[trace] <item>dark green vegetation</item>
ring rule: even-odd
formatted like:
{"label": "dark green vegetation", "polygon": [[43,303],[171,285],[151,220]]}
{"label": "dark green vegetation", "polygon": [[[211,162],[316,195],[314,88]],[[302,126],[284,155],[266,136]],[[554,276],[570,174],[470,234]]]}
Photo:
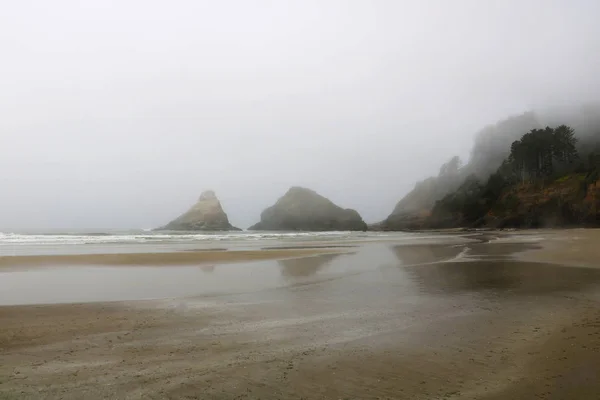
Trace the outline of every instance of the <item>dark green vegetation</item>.
{"label": "dark green vegetation", "polygon": [[600,107],[588,108],[574,115],[554,119],[564,121],[553,128],[548,126],[542,128],[541,118],[532,113],[510,118],[480,132],[476,139],[469,164],[461,167],[457,156],[442,167],[438,176],[418,183],[413,191],[400,201],[391,215],[375,228],[392,230],[467,227],[515,227],[594,226],[599,225],[600,189]]}

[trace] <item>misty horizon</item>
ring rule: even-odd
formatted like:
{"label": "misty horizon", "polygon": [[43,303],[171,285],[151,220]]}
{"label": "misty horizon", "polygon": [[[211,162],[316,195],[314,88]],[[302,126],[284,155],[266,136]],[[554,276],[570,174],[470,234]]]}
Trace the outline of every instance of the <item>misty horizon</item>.
{"label": "misty horizon", "polygon": [[260,213],[293,186],[309,187],[342,207],[356,209],[367,223],[382,221],[417,181],[437,174],[441,164],[456,155],[467,163],[474,137],[483,127],[524,112],[571,108],[600,100],[598,3],[590,0],[562,2],[535,0],[492,4],[469,0],[453,2],[336,1],[245,2],[237,0],[216,3],[186,0],[171,4],[156,1],[86,2],[60,0],[53,2],[30,1],[7,4],[0,16],[0,42],[4,55],[1,75],[0,162],[1,169],[0,230],[155,228],[165,224],[192,206],[204,190],[214,190],[233,225],[245,228],[259,221]]}

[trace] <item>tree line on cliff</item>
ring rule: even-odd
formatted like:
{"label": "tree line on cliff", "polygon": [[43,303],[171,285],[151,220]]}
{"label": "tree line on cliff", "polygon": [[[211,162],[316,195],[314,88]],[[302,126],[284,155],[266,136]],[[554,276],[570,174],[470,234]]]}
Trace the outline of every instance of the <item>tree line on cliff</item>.
{"label": "tree line on cliff", "polygon": [[[414,190],[398,203],[395,210],[381,225],[385,229],[415,229],[456,227],[507,226],[522,227],[543,226],[547,224],[567,225],[598,224],[599,220],[596,209],[600,207],[598,184],[600,160],[600,108],[588,109],[571,119],[578,130],[563,123],[543,128],[536,113],[527,113],[513,117],[484,129],[477,135],[469,163],[462,167],[459,157],[454,157],[442,166],[438,175],[417,184]],[[570,120],[556,117],[556,121]]]}

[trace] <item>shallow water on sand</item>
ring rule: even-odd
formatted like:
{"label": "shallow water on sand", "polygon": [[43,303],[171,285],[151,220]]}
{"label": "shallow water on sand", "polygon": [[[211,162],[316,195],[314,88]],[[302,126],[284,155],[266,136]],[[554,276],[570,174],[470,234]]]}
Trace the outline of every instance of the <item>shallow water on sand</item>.
{"label": "shallow water on sand", "polygon": [[474,243],[398,245],[386,243],[369,243],[350,249],[350,253],[321,255],[272,261],[260,261],[218,265],[176,266],[86,266],[48,267],[0,271],[0,305],[95,302],[199,297],[207,299],[213,296],[244,293],[250,294],[272,289],[291,287],[299,285],[312,285],[310,290],[319,290],[319,283],[337,280],[336,288],[358,291],[352,287],[377,282],[375,296],[382,296],[387,284],[395,290],[402,288],[402,295],[467,292],[480,293],[494,291],[506,294],[531,294],[561,290],[576,290],[600,282],[600,270],[563,267],[518,261],[513,258],[513,253],[532,248],[530,243]]}
{"label": "shallow water on sand", "polygon": [[[211,296],[232,293],[250,292],[316,281],[377,268],[385,258],[380,256],[378,262],[364,262],[382,251],[378,246],[365,246],[358,254],[325,254],[301,258],[272,261],[260,261],[218,265],[178,266],[92,266],[47,267],[5,271],[0,270],[0,305],[91,302],[154,299],[200,296]],[[392,254],[388,252],[387,258],[393,258]],[[385,247],[382,253],[386,255]]]}
{"label": "shallow water on sand", "polygon": [[0,302],[7,304],[153,299],[157,301],[23,307],[0,307],[0,376],[7,376],[0,388],[16,398],[64,398],[189,398],[256,398],[271,399],[306,398],[483,399],[492,400],[545,398],[568,399],[598,399],[600,362],[600,270],[520,261],[518,252],[536,247],[536,242],[490,241],[481,235],[478,240],[417,243],[369,242],[347,250],[352,254],[329,254],[293,259],[233,264],[188,266],[46,267],[0,271]]}

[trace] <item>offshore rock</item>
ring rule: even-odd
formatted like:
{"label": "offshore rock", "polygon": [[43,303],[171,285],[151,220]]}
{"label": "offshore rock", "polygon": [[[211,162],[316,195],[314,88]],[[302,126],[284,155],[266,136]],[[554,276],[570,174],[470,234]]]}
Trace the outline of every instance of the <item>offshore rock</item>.
{"label": "offshore rock", "polygon": [[283,197],[279,198],[274,205],[264,210],[261,215],[261,221],[249,228],[251,230],[294,231],[367,231],[367,226],[357,211],[340,207],[312,190],[300,187],[291,187]]}
{"label": "offshore rock", "polygon": [[227,215],[224,211],[218,199],[213,191],[209,190],[202,193],[197,203],[191,207],[188,211],[166,225],[157,230],[196,231],[218,231],[241,230],[230,224]]}

